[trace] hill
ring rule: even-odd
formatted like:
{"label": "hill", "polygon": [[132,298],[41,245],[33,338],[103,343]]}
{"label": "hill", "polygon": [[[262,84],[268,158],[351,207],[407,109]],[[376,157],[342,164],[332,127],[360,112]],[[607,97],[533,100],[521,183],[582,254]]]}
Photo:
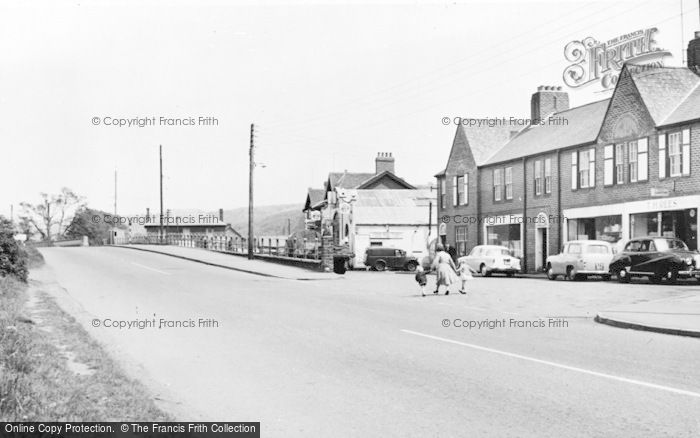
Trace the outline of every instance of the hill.
{"label": "hill", "polygon": [[[290,227],[292,232],[304,230],[304,215],[299,204],[294,204],[263,206],[255,207],[254,212],[255,234],[261,236],[288,235],[288,227]],[[224,220],[229,223],[240,233],[244,236],[247,236],[248,218],[248,207],[241,207],[239,208],[224,210]]]}

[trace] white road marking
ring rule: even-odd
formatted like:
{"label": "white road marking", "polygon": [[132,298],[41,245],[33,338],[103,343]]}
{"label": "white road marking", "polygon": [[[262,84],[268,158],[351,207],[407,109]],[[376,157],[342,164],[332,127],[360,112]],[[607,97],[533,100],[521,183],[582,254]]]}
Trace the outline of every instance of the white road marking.
{"label": "white road marking", "polygon": [[700,398],[700,393],[637,380],[594,371],[535,358],[490,348],[467,343],[413,331],[402,329],[402,332],[426,338],[454,344],[474,349],[541,364],[576,372],[636,385],[665,391],[697,398]]}
{"label": "white road marking", "polygon": [[156,272],[166,275],[172,275],[172,273],[167,272],[163,271],[153,268],[137,263],[133,262],[130,263],[133,264],[133,265]]}

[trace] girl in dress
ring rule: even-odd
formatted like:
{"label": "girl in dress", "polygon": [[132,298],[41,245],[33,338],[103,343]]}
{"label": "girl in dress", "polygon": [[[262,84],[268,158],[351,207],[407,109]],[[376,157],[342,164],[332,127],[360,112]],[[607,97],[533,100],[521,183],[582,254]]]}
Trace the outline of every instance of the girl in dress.
{"label": "girl in dress", "polygon": [[462,283],[459,292],[462,294],[466,294],[466,283],[474,279],[472,275],[472,269],[468,265],[465,258],[461,258],[458,260],[459,264],[457,270]]}

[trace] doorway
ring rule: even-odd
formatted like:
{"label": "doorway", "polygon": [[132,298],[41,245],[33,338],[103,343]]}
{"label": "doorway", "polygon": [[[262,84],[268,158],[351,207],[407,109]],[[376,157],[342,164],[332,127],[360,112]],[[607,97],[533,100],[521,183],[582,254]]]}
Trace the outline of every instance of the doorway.
{"label": "doorway", "polygon": [[545,265],[548,254],[548,229],[544,227],[538,227],[536,230],[535,246],[536,246],[535,262],[537,271],[541,271],[544,270]]}

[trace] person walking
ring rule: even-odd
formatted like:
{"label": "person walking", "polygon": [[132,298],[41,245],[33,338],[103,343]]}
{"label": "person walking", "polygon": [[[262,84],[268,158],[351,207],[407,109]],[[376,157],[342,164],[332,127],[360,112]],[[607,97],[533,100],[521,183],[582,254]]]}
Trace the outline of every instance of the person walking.
{"label": "person walking", "polygon": [[420,287],[422,296],[425,297],[425,288],[427,284],[427,275],[425,271],[422,266],[418,265],[416,269],[415,279],[418,284]]}
{"label": "person walking", "polygon": [[458,267],[456,272],[458,273],[461,280],[461,287],[459,291],[462,294],[466,294],[466,283],[474,279],[472,273],[472,269],[468,265],[465,258],[459,258],[458,261]]}
{"label": "person walking", "polygon": [[444,247],[441,243],[436,246],[436,255],[431,268],[437,273],[436,278],[436,287],[434,294],[439,294],[439,287],[442,285],[446,286],[445,296],[449,294],[449,286],[453,283],[457,281],[456,268],[454,262],[448,253],[444,251]]}

